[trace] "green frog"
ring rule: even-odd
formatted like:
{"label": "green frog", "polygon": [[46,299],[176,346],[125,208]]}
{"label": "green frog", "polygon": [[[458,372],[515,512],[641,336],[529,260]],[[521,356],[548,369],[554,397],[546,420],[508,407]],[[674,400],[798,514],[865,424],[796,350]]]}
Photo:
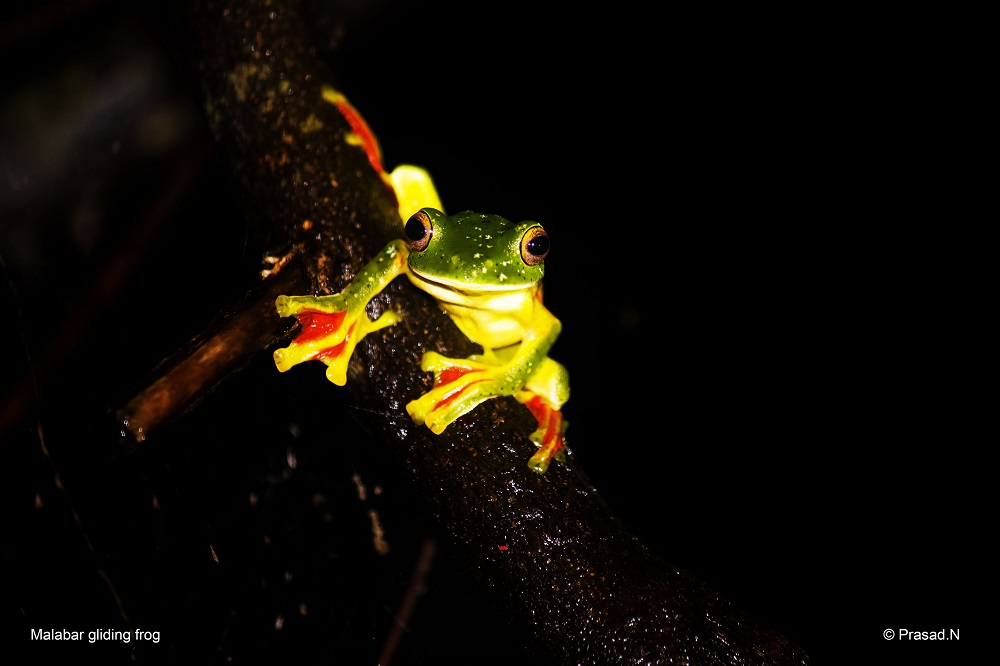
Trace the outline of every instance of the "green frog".
{"label": "green frog", "polygon": [[[278,296],[275,306],[280,317],[295,316],[303,328],[289,346],[274,351],[275,364],[281,373],[302,362],[316,360],[327,364],[326,377],[335,384],[345,386],[347,366],[355,347],[367,334],[398,322],[400,316],[389,310],[373,321],[366,314],[367,303],[397,277],[404,274],[414,286],[433,296],[466,337],[483,347],[483,353],[460,359],[430,351],[423,354],[420,369],[434,374],[434,387],[405,406],[413,421],[440,435],[446,427],[485,401],[500,396],[512,396],[530,410],[539,426],[529,437],[539,449],[528,462],[530,470],[544,475],[552,459],[565,460],[563,434],[567,425],[560,410],[569,397],[568,370],[547,355],[560,332],[562,324],[542,304],[541,282],[551,241],[538,222],[512,222],[502,216],[468,211],[446,216],[428,174],[420,168],[405,165],[382,177],[394,187],[404,223],[401,238],[391,241],[356,275],[341,293],[324,296]],[[367,138],[369,154],[375,154]]]}

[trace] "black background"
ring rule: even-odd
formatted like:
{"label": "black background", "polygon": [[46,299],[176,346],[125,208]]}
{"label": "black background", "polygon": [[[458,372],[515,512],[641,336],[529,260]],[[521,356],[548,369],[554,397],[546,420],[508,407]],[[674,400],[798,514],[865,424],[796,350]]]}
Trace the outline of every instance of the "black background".
{"label": "black background", "polygon": [[[977,634],[970,606],[985,575],[975,564],[985,548],[980,513],[985,489],[971,478],[983,441],[968,427],[981,404],[963,391],[971,336],[956,281],[956,246],[936,207],[944,185],[918,185],[945,139],[925,101],[951,95],[940,36],[950,30],[930,17],[634,9],[628,5],[547,10],[516,3],[490,10],[385,1],[337,9],[315,25],[319,50],[381,141],[386,165],[411,162],[428,168],[449,211],[470,209],[543,222],[553,242],[545,283],[547,305],[565,324],[552,355],[571,369],[573,396],[565,409],[575,458],[623,522],[662,559],[695,572],[715,590],[807,650],[814,662],[957,663]],[[131,615],[165,634],[159,646],[103,646],[121,660],[208,663],[289,660],[300,663],[374,663],[422,542],[436,528],[409,500],[340,392],[317,372],[278,378],[267,354],[230,379],[156,445],[130,459],[113,455],[102,408],[255,283],[262,249],[246,234],[237,190],[222,157],[186,158],[211,142],[174,24],[161,6],[56,3],[11,14],[2,34],[0,246],[7,285],[3,294],[3,395],[29,391],[28,409],[2,438],[13,492],[8,576],[13,646],[41,655],[57,647],[28,640],[27,628],[110,629],[123,625],[112,588]],[[446,542],[394,664],[442,663],[456,654],[479,663],[532,663],[530,652]],[[114,257],[133,256],[134,232],[161,208],[170,211],[138,265],[106,303],[96,278]],[[963,641],[940,644],[885,641],[883,629],[961,629]],[[155,204],[165,183],[187,168],[200,169],[196,185],[171,205]],[[372,556],[367,510],[383,514],[392,554]],[[355,474],[387,495],[359,501],[351,476]],[[83,314],[93,318],[63,339],[55,334]],[[50,374],[44,360],[62,352]],[[73,645],[74,656],[99,648]]]}

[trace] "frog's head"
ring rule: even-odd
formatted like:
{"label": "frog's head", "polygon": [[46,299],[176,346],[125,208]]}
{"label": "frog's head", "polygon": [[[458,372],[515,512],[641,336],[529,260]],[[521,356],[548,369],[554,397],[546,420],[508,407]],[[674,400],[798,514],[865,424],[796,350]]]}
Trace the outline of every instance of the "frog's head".
{"label": "frog's head", "polygon": [[467,291],[494,291],[526,288],[539,282],[544,274],[544,260],[549,250],[549,238],[540,224],[528,221],[515,224],[500,216],[467,211],[449,216],[433,208],[423,208],[410,217],[405,226],[405,238],[409,248],[408,266],[416,277],[435,282],[452,289]]}

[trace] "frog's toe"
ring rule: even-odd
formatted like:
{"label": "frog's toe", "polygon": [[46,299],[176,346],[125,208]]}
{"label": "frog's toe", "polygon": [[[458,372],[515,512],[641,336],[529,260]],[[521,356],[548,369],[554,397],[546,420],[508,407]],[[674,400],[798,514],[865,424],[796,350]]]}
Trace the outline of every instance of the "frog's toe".
{"label": "frog's toe", "polygon": [[327,368],[325,374],[328,380],[336,385],[342,386],[346,385],[347,379],[346,375],[347,367],[347,358],[342,359],[338,359],[327,364]]}
{"label": "frog's toe", "polygon": [[566,429],[567,423],[563,420],[561,428],[561,432],[555,432],[547,428],[540,428],[533,432],[529,437],[533,444],[540,449],[544,449],[548,451],[547,455],[561,462],[565,462],[567,449],[563,435]]}
{"label": "frog's toe", "polygon": [[301,363],[312,360],[323,361],[328,367],[326,374],[330,381],[341,386],[346,383],[346,366],[354,346],[351,341],[341,339],[332,341],[328,344],[320,343],[311,344],[294,341],[287,347],[278,349],[273,352],[273,359],[279,372],[284,372]]}
{"label": "frog's toe", "polygon": [[453,419],[448,419],[438,407],[441,401],[441,397],[439,393],[432,391],[406,404],[406,410],[416,425],[425,425],[436,434],[440,434]]}
{"label": "frog's toe", "polygon": [[428,409],[414,401],[407,404],[406,408],[414,423],[419,426],[425,426],[437,435],[441,434],[452,421],[451,419],[445,418],[439,413],[432,409]]}
{"label": "frog's toe", "polygon": [[281,317],[295,316],[307,309],[316,309],[318,298],[310,296],[297,296],[279,295],[275,301],[275,307],[277,314]]}
{"label": "frog's toe", "polygon": [[279,295],[275,301],[275,308],[278,315],[282,317],[295,316],[301,320],[304,318],[299,315],[313,315],[321,313],[331,314],[342,313],[348,309],[346,300],[342,294],[333,294],[322,296],[297,296]]}
{"label": "frog's toe", "polygon": [[462,374],[459,378],[445,384],[441,384],[419,398],[409,402],[406,408],[415,423],[425,425],[436,434],[440,434],[450,424],[473,409],[479,404],[497,394],[488,379],[483,373],[470,371]]}
{"label": "frog's toe", "polygon": [[273,358],[276,366],[279,372],[285,372],[303,360],[300,354],[296,354],[291,348],[282,348],[273,351]]}
{"label": "frog's toe", "polygon": [[561,434],[555,435],[545,430],[541,429],[534,432],[529,438],[540,448],[529,460],[528,467],[537,473],[544,474],[547,470],[552,459],[562,462],[566,462],[565,448]]}
{"label": "frog's toe", "polygon": [[[421,360],[421,369],[426,372],[434,372],[439,383],[447,383],[470,371],[485,369],[488,365],[474,357],[462,359],[450,358],[433,351],[423,353]],[[445,382],[440,381],[442,375],[449,378]]]}
{"label": "frog's toe", "polygon": [[275,301],[275,306],[277,313],[280,317],[287,317],[294,314],[291,309],[290,297],[286,295],[279,295]]}
{"label": "frog's toe", "polygon": [[394,325],[400,321],[401,321],[401,316],[390,310],[385,312],[375,320],[365,324],[361,333],[361,337],[371,332]]}
{"label": "frog's toe", "polygon": [[425,352],[421,358],[421,369],[425,372],[438,372],[449,365],[445,362],[449,360],[438,352],[428,351],[430,352]]}
{"label": "frog's toe", "polygon": [[285,317],[296,316],[301,312],[308,309],[316,309],[319,298],[310,296],[297,296],[279,295],[275,301],[275,307],[277,314],[281,317]]}
{"label": "frog's toe", "polygon": [[529,469],[534,472],[540,474],[545,474],[550,464],[551,458],[546,456],[540,451],[539,451],[530,458],[528,464]]}
{"label": "frog's toe", "polygon": [[405,407],[408,413],[415,424],[420,425],[424,424],[426,415],[429,410],[426,406],[426,395],[422,396],[422,397],[409,402]]}
{"label": "frog's toe", "polygon": [[545,473],[552,459],[564,462],[566,458],[563,434],[569,425],[562,417],[562,413],[547,403],[538,396],[533,396],[525,400],[526,395],[520,395],[517,399],[522,400],[536,418],[539,427],[528,437],[539,449],[531,458],[528,465],[530,469],[541,474]]}
{"label": "frog's toe", "polygon": [[432,410],[424,419],[424,424],[435,434],[441,434],[445,429],[465,412],[457,413],[450,409]]}

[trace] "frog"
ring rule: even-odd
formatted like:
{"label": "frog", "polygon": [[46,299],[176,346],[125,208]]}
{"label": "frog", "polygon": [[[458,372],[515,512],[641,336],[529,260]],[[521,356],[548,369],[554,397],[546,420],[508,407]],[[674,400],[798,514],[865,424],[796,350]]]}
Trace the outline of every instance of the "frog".
{"label": "frog", "polygon": [[543,304],[541,285],[551,240],[541,224],[534,221],[513,222],[500,215],[468,210],[451,215],[446,214],[429,173],[418,166],[403,164],[386,174],[376,140],[360,115],[338,92],[327,89],[323,98],[337,105],[355,130],[345,140],[364,149],[373,167],[396,195],[402,227],[400,237],[389,241],[339,293],[327,295],[279,295],[274,304],[279,317],[296,317],[302,328],[288,346],[273,351],[274,364],[281,373],[309,360],[326,363],[326,377],[337,386],[346,385],[348,364],[359,342],[371,333],[400,322],[400,316],[389,308],[373,321],[367,314],[368,303],[394,280],[404,274],[411,284],[432,297],[467,338],[484,350],[465,358],[452,358],[435,351],[423,352],[419,369],[434,375],[432,388],[405,404],[411,421],[439,436],[447,427],[488,400],[509,395],[526,407],[537,421],[537,429],[527,436],[538,449],[527,462],[529,470],[544,475],[553,460],[566,462],[564,435],[568,425],[561,412],[569,397],[568,369],[547,355],[563,325]]}

